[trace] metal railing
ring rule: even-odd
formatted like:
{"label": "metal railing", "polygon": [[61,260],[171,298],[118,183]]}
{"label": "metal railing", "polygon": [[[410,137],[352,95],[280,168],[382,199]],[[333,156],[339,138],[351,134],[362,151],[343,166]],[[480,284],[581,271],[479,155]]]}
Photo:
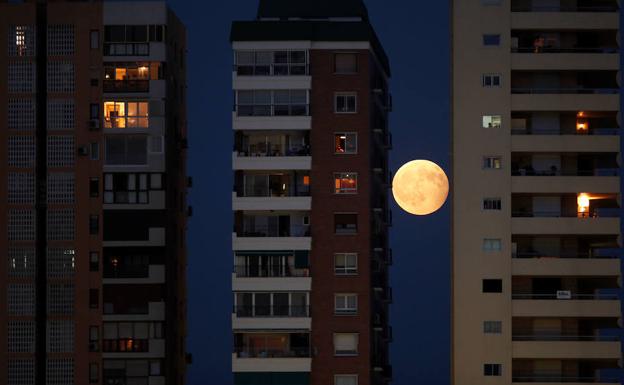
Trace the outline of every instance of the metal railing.
{"label": "metal railing", "polygon": [[563,171],[559,169],[543,170],[536,170],[530,167],[522,167],[511,172],[512,176],[618,176],[620,172],[619,168],[597,168],[593,170],[579,170],[571,172],[569,171]]}
{"label": "metal railing", "polygon": [[302,225],[292,225],[285,229],[279,228],[279,226],[262,226],[259,225],[251,227],[244,227],[236,232],[239,237],[306,237],[310,236],[310,227]]}
{"label": "metal railing", "polygon": [[525,382],[532,383],[536,382],[567,383],[598,383],[596,382],[605,383],[619,383],[619,379],[613,378],[588,377],[555,375],[544,375],[522,376],[515,376],[515,374],[512,378],[512,382]]}
{"label": "metal railing", "polygon": [[512,295],[512,299],[527,300],[590,300],[618,300],[619,298],[617,294],[606,293],[588,294],[570,294],[565,296],[560,296],[555,293],[551,294],[536,294],[530,293],[524,294],[514,293]]}
{"label": "metal railing", "polygon": [[239,76],[304,76],[309,74],[309,65],[302,63],[287,63],[288,64],[246,65],[234,65],[233,70]]}
{"label": "metal railing", "polygon": [[531,335],[513,335],[512,338],[513,341],[592,341],[611,342],[620,340],[619,336],[595,335],[575,336],[577,335],[550,335],[546,334],[540,335],[533,334]]}
{"label": "metal railing", "polygon": [[286,347],[282,348],[266,347],[248,347],[245,346],[241,347],[235,347],[235,352],[238,358],[302,358],[311,357],[311,351],[310,347]]}
{"label": "metal railing", "polygon": [[515,47],[511,49],[512,53],[577,53],[619,53],[619,47],[546,47],[526,46],[523,47]]}
{"label": "metal railing", "polygon": [[252,317],[264,318],[265,317],[273,317],[277,318],[286,317],[309,317],[309,306],[274,305],[268,305],[264,306],[258,305],[253,306],[251,305],[239,305],[234,307],[234,312],[236,316],[245,318]]}
{"label": "metal railing", "polygon": [[146,79],[136,80],[117,80],[105,79],[103,82],[103,91],[106,93],[122,93],[145,92],[149,92],[149,87],[150,81]]}
{"label": "metal railing", "polygon": [[126,43],[122,42],[116,43],[108,42],[110,43],[104,43],[103,47],[104,49],[104,56],[149,56],[150,52],[150,44],[146,42],[147,43]]}
{"label": "metal railing", "polygon": [[620,216],[620,209],[614,209],[613,211],[609,211],[602,209],[597,209],[591,212],[577,212],[575,211],[565,212],[565,210],[557,211],[536,211],[525,210],[512,211],[512,218],[615,218]]}
{"label": "metal railing", "polygon": [[568,131],[562,131],[559,127],[551,130],[545,130],[533,131],[530,129],[512,129],[511,132],[512,135],[559,135],[563,136],[567,135],[582,136],[612,136],[619,135],[620,129],[618,128],[590,128],[587,133],[580,133],[572,130]]}
{"label": "metal railing", "polygon": [[234,191],[237,191],[239,197],[306,197],[310,196],[310,192],[308,186],[299,186],[295,189],[292,185],[287,184],[285,189],[280,188],[258,187],[253,188],[248,186],[245,188],[238,186],[234,186]]}
{"label": "metal railing", "polygon": [[234,265],[234,272],[238,278],[273,278],[296,277],[310,277],[310,272],[308,268],[300,269],[296,269],[290,266],[285,266],[263,267],[247,265]]}
{"label": "metal railing", "polygon": [[619,88],[608,87],[600,88],[568,87],[570,88],[554,88],[532,87],[512,87],[511,90],[512,94],[605,94],[614,95],[620,92]]}
{"label": "metal railing", "polygon": [[544,6],[536,5],[516,5],[512,4],[511,9],[512,12],[616,12],[620,9],[617,5],[607,6],[609,5],[597,6],[554,6],[542,5]]}
{"label": "metal railing", "polygon": [[105,352],[149,352],[149,339],[139,339],[127,338],[125,339],[106,339],[102,340],[102,351]]}
{"label": "metal railing", "polygon": [[110,268],[108,264],[104,264],[103,278],[145,278],[149,277],[149,265],[123,266],[123,265],[116,268],[112,267]]}
{"label": "metal railing", "polygon": [[616,255],[600,255],[600,253],[594,252],[572,252],[564,253],[560,252],[556,254],[551,254],[539,252],[517,252],[512,254],[512,258],[522,259],[543,258],[549,258],[554,259],[558,258],[563,259],[613,259],[620,258]]}
{"label": "metal railing", "polygon": [[274,104],[260,105],[245,105],[239,104],[234,106],[234,109],[239,117],[250,117],[254,116],[258,117],[267,116],[310,116],[310,111],[309,104],[288,104],[278,105]]}

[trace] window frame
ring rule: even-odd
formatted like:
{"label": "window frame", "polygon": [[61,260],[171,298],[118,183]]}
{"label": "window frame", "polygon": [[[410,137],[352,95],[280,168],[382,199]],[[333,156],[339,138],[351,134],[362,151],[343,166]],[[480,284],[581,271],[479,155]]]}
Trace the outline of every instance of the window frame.
{"label": "window frame", "polygon": [[[352,253],[347,252],[343,253],[334,253],[334,275],[339,276],[354,276],[358,275],[358,253]],[[344,267],[339,268],[337,264],[337,257],[344,257]],[[353,257],[355,264],[352,266],[347,265],[348,257]]]}
{"label": "window frame", "polygon": [[483,333],[486,334],[502,334],[502,321],[490,320],[486,320],[484,321],[483,322]]}
{"label": "window frame", "polygon": [[334,385],[338,385],[338,378],[344,378],[355,379],[355,385],[358,385],[359,383],[359,376],[356,374],[335,374],[334,377]]}
{"label": "window frame", "polygon": [[[499,238],[484,238],[483,241],[482,246],[482,250],[485,252],[498,252],[502,251],[502,240]],[[498,247],[497,248],[493,247],[489,247],[486,245],[496,245],[497,243]]]}
{"label": "window frame", "polygon": [[[503,293],[504,288],[503,287],[503,281],[502,279],[494,278],[485,278],[483,279],[482,280],[482,293],[485,294],[499,294]],[[486,285],[488,285],[489,284],[496,284],[496,287],[486,289]],[[498,285],[500,282],[500,290],[499,292],[499,287]]]}
{"label": "window frame", "polygon": [[[334,188],[334,195],[354,195],[358,193],[358,172],[333,172]],[[342,180],[347,179],[343,176],[354,176],[355,188],[350,188],[342,187]],[[339,180],[341,185],[339,188],[337,182]]]}
{"label": "window frame", "polygon": [[[486,74],[482,74],[482,87],[487,88],[501,88],[502,86],[502,74],[498,73],[484,73]],[[498,79],[498,84],[494,84],[494,79]],[[490,83],[491,84],[486,84],[488,83],[488,78]]]}
{"label": "window frame", "polygon": [[481,206],[482,211],[502,211],[502,198],[496,197],[487,197],[482,199],[482,208]]}
{"label": "window frame", "polygon": [[[334,138],[333,147],[334,155],[358,155],[358,133],[352,131],[350,132],[334,132]],[[345,147],[344,145],[345,151],[341,152],[336,151],[336,138],[343,135],[345,136],[344,142],[345,140]],[[352,135],[355,141],[354,145],[355,151],[348,151],[348,138]]]}
{"label": "window frame", "polygon": [[[358,74],[359,72],[359,66],[358,53],[354,51],[353,52],[347,51],[343,51],[345,52],[334,52],[333,56],[334,66],[334,74],[337,75],[351,75]],[[355,59],[355,67],[354,71],[350,72],[339,72],[337,66],[337,57],[340,55],[353,55]]]}
{"label": "window frame", "polygon": [[[357,212],[337,212],[335,213],[334,214],[334,234],[337,235],[357,235],[358,233],[358,227],[359,216]],[[336,220],[338,215],[344,215],[342,216],[350,215],[355,216],[355,227],[354,231],[348,231],[350,232],[344,231],[338,231],[338,227],[337,226],[338,224]],[[346,228],[344,229],[348,229],[350,228]]]}
{"label": "window frame", "polygon": [[[334,92],[334,114],[341,114],[348,115],[357,114],[359,109],[358,94],[356,91],[343,91],[339,92]],[[349,105],[347,98],[352,97],[354,98],[354,110],[352,111],[347,109],[340,111],[338,108],[338,101],[340,97],[345,98],[345,107]]]}
{"label": "window frame", "polygon": [[[502,42],[502,35],[499,33],[485,33],[483,34],[482,35],[482,45],[485,47],[492,47],[492,48],[496,47],[500,47]],[[488,44],[489,39],[493,39],[491,38],[495,39],[495,44]]]}
{"label": "window frame", "polygon": [[[503,168],[503,160],[502,156],[498,156],[495,155],[491,156],[484,156],[482,162],[482,169],[485,170],[502,170]],[[494,167],[497,163],[499,167]]]}
{"label": "window frame", "polygon": [[[332,342],[333,346],[334,356],[339,357],[353,357],[359,355],[359,333],[353,332],[352,333],[348,332],[337,332],[333,333],[333,337]],[[355,336],[355,350],[349,351],[340,352],[336,350],[336,337],[340,335],[344,335]]]}
{"label": "window frame", "polygon": [[487,377],[493,376],[496,377],[502,376],[502,364],[492,363],[484,363],[483,370],[483,375]]}
{"label": "window frame", "polygon": [[[358,293],[334,293],[334,315],[341,316],[350,316],[357,315],[359,310],[358,299]],[[339,298],[342,298],[345,306],[341,308],[338,307]],[[349,307],[349,299],[355,299],[353,308]]]}
{"label": "window frame", "polygon": [[[493,128],[497,129],[502,128],[503,121],[502,116],[503,115],[497,115],[493,114],[491,115],[482,115],[482,122],[481,124],[482,128],[488,129]],[[485,120],[486,118],[490,118],[490,122],[494,120],[494,118],[499,118],[499,125],[485,126]]]}

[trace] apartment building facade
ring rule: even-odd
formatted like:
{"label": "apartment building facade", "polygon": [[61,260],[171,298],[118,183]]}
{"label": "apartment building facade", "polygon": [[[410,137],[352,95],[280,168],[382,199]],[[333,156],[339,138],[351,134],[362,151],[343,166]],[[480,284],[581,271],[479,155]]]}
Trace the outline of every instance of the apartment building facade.
{"label": "apartment building facade", "polygon": [[233,346],[232,362],[235,384],[311,384],[362,385],[387,383],[392,379],[387,349],[392,336],[388,323],[388,305],[392,300],[387,276],[392,254],[388,247],[388,230],[391,220],[388,205],[390,135],[388,128],[390,101],[388,90],[389,67],[388,60],[370,24],[365,6],[360,0],[333,3],[326,1],[293,2],[278,0],[261,0],[256,20],[235,22],[232,27],[234,108],[233,115],[234,147],[233,158],[234,186],[232,198],[234,228],[232,244],[234,269],[232,286],[234,307],[232,317]]}
{"label": "apartment building facade", "polygon": [[452,2],[452,162],[453,166],[452,253],[452,384],[459,385],[480,383],[503,384],[540,383],[620,383],[621,347],[618,336],[622,321],[620,304],[622,212],[621,208],[622,168],[620,20],[621,10],[617,1],[553,0],[457,0]]}
{"label": "apartment building facade", "polygon": [[0,114],[0,212],[0,247],[5,258],[0,268],[0,383],[11,385],[69,385],[74,384],[157,385],[185,383],[186,296],[185,292],[186,244],[186,157],[185,64],[186,38],[184,26],[163,2],[44,1],[1,1],[0,10]]}

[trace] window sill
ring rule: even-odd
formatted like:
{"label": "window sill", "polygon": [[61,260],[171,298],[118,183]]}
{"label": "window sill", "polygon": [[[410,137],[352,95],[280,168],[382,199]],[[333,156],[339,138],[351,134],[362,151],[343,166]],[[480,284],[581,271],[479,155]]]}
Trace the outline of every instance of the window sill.
{"label": "window sill", "polygon": [[338,277],[356,277],[359,275],[356,271],[356,273],[339,273],[335,272],[335,276]]}

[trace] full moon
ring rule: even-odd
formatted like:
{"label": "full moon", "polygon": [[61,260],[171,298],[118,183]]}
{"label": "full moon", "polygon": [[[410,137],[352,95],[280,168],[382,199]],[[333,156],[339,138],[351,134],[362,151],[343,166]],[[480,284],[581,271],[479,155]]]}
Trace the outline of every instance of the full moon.
{"label": "full moon", "polygon": [[393,179],[392,188],[393,195],[397,203],[402,209],[411,214],[418,215],[427,215],[433,213],[442,207],[447,198],[449,190],[449,184],[448,179],[444,171],[436,164],[427,160],[414,160],[403,165],[397,172]]}

